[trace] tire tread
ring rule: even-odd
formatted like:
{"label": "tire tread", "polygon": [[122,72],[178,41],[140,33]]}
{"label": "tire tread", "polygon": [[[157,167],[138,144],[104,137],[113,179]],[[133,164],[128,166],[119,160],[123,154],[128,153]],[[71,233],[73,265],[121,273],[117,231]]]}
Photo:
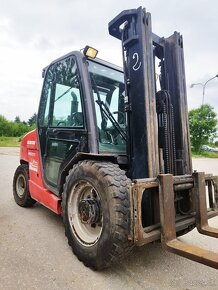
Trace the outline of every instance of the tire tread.
{"label": "tire tread", "polygon": [[66,217],[64,213],[63,215],[65,226],[65,234],[68,239],[68,242],[72,249],[74,253],[78,258],[81,261],[87,266],[93,268],[97,270],[109,267],[113,263],[117,262],[128,254],[131,250],[133,246],[133,242],[128,239],[129,232],[130,226],[130,199],[129,194],[127,189],[131,181],[127,177],[124,170],[121,170],[118,165],[108,162],[102,162],[90,160],[84,160],[75,165],[69,172],[64,186],[63,201],[62,199],[63,214],[67,205],[67,190],[68,184],[72,176],[79,175],[82,167],[91,170],[95,170],[97,178],[104,178],[107,182],[108,189],[111,193],[112,202],[113,206],[114,218],[114,225],[115,227],[112,240],[112,246],[109,251],[103,262],[99,265],[88,259],[81,258],[78,254],[73,245],[71,234],[70,230],[66,226]]}

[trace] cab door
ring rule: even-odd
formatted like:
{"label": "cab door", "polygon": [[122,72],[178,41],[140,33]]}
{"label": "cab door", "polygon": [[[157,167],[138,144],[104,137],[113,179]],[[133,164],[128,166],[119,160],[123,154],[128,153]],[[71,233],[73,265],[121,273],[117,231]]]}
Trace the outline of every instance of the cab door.
{"label": "cab door", "polygon": [[38,116],[38,136],[40,145],[41,157],[43,169],[44,180],[48,188],[53,188],[53,192],[57,190],[58,180],[60,173],[69,160],[79,151],[86,152],[87,150],[87,132],[85,124],[85,119],[83,101],[83,97],[79,74],[75,57],[71,56],[56,62],[49,66],[46,72],[42,93]]}

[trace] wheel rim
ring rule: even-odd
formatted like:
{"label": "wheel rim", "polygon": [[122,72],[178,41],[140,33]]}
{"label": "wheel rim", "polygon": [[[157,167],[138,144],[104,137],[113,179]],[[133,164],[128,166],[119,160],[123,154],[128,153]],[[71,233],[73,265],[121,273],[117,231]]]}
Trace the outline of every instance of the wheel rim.
{"label": "wheel rim", "polygon": [[[87,181],[78,181],[72,188],[69,196],[68,203],[67,214],[68,212],[68,220],[71,228],[77,240],[82,244],[86,246],[93,246],[99,239],[102,231],[103,225],[103,218],[101,212],[100,206],[101,202],[99,195],[96,189]],[[87,215],[84,219],[81,213],[81,206],[84,202],[89,209],[89,213],[95,210],[94,217],[87,220]]]}
{"label": "wheel rim", "polygon": [[26,180],[23,174],[19,174],[16,182],[16,189],[17,195],[20,197],[18,198],[22,198],[25,194],[26,186]]}

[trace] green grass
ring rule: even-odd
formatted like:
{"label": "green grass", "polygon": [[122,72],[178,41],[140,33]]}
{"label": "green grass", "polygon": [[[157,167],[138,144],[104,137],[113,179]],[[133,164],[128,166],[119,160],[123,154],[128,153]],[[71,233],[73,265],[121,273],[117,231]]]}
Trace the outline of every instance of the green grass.
{"label": "green grass", "polygon": [[[1,138],[0,136],[0,147],[20,147],[20,145],[22,137],[6,137],[2,136]],[[218,158],[218,152],[214,152],[206,151],[201,150],[200,152],[192,152],[192,157],[195,158]]]}
{"label": "green grass", "polygon": [[21,138],[19,137],[2,137],[4,136],[0,137],[0,147],[19,147],[20,145]]}
{"label": "green grass", "polygon": [[206,158],[218,158],[218,152],[214,152],[206,151],[201,150],[200,152],[192,152],[192,157],[195,158],[203,158],[201,157]]}

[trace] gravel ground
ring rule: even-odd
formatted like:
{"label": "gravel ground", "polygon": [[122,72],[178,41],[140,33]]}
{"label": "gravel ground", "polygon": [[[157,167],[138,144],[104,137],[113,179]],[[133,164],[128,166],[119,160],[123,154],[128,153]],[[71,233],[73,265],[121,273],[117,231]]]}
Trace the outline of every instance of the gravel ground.
{"label": "gravel ground", "polygon": [[[31,289],[109,289],[113,290],[130,289],[148,289],[152,290],[159,289],[203,289],[218,290],[218,279],[217,270],[205,266],[167,252],[163,249],[159,243],[152,244],[135,249],[131,255],[112,268],[101,272],[95,272],[87,268],[73,255],[65,237],[61,218],[39,204],[30,209],[25,209],[16,205],[12,196],[12,182],[13,174],[19,162],[19,148],[0,148],[0,254],[0,290]],[[195,230],[181,238],[184,241],[208,248],[218,252],[218,245],[216,239],[198,235]],[[213,159],[195,159],[193,168],[218,174],[218,161]],[[210,221],[211,225],[218,227],[218,216]]]}

